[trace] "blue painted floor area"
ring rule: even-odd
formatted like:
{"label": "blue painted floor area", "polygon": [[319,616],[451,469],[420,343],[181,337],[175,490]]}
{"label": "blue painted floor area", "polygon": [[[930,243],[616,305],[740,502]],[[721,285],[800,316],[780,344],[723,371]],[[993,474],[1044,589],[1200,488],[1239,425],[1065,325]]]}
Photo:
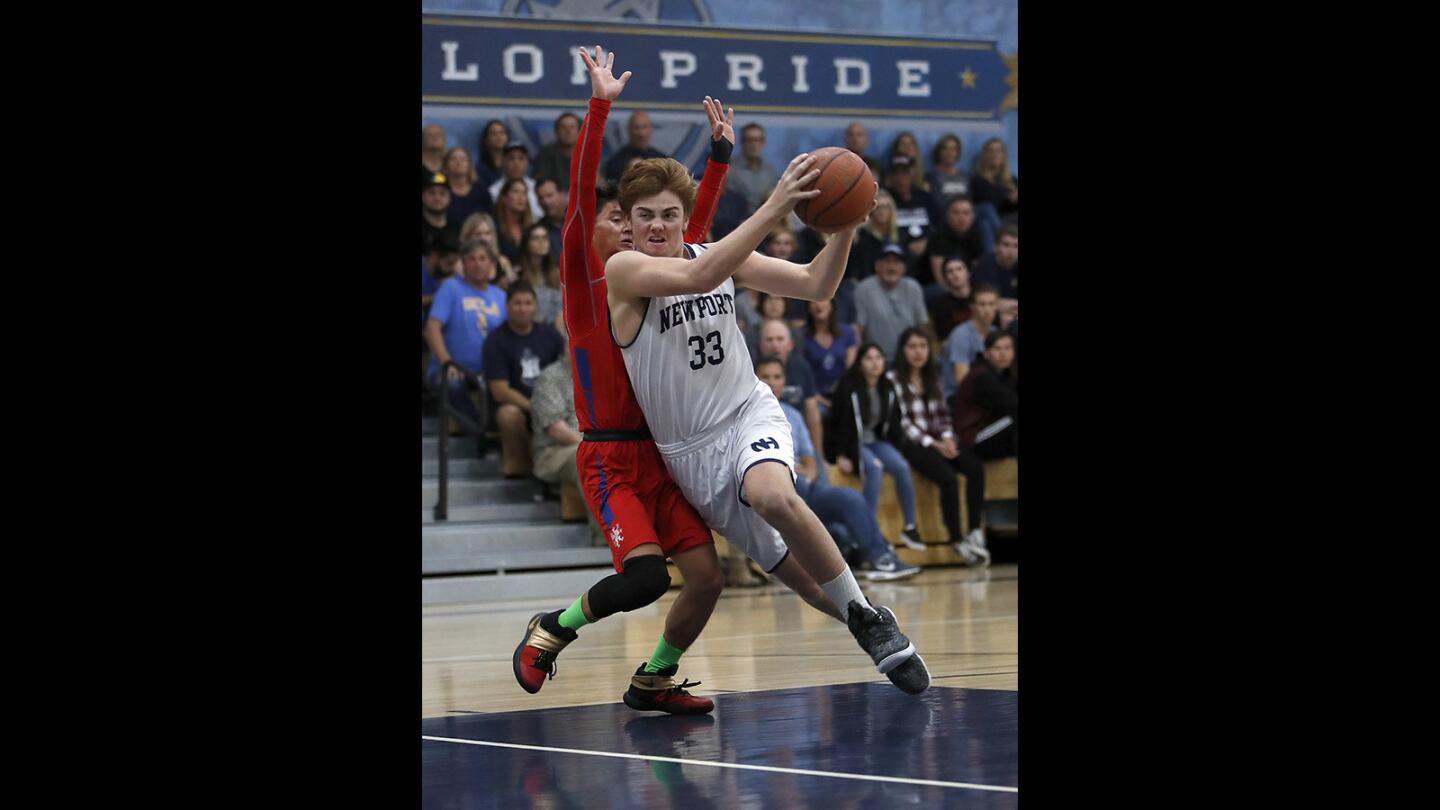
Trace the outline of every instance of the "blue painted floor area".
{"label": "blue painted floor area", "polygon": [[[1017,692],[933,687],[918,696],[908,696],[888,684],[872,682],[716,695],[713,715],[686,717],[636,712],[621,703],[423,719],[422,735],[450,738],[878,776],[899,777],[1014,788],[1017,784]],[[1019,794],[973,788],[930,786],[536,750],[422,741],[424,808],[775,808],[824,807],[828,810],[883,807],[1017,808]]]}

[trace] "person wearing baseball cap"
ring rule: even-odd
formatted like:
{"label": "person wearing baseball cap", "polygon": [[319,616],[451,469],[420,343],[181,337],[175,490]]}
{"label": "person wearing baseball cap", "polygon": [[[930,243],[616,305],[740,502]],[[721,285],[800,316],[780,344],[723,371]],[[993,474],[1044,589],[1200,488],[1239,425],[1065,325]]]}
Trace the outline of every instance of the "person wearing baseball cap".
{"label": "person wearing baseball cap", "polygon": [[890,158],[886,186],[895,201],[896,224],[901,238],[914,256],[924,252],[932,224],[940,222],[942,216],[937,203],[932,195],[915,185],[913,169],[915,160],[908,155],[897,154]]}
{"label": "person wearing baseball cap", "polygon": [[448,178],[441,172],[434,172],[422,177],[422,238],[421,253],[422,257],[430,254],[437,241],[444,236],[458,243],[460,223],[449,218],[447,213],[451,200],[451,193]]}
{"label": "person wearing baseball cap", "polygon": [[498,206],[500,191],[507,181],[514,179],[524,180],[527,188],[527,194],[533,217],[536,221],[544,217],[545,213],[539,202],[535,189],[535,181],[530,175],[530,158],[528,150],[523,143],[511,141],[502,149],[501,177],[490,185],[488,189],[492,201]]}
{"label": "person wearing baseball cap", "polygon": [[875,259],[875,274],[857,284],[854,295],[857,323],[862,329],[865,340],[877,343],[889,358],[894,356],[899,337],[908,328],[918,328],[934,341],[934,335],[920,284],[906,274],[908,259],[907,250],[896,243],[885,243]]}

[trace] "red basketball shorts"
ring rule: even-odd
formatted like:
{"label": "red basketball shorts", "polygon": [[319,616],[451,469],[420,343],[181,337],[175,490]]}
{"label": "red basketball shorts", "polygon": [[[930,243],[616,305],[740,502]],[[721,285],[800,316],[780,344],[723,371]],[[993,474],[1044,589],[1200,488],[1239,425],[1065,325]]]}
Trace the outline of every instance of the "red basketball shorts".
{"label": "red basketball shorts", "polygon": [[657,543],[666,557],[714,541],[709,528],[672,479],[652,440],[627,440],[598,442],[582,441],[577,452],[577,462],[582,492],[588,507],[604,530],[616,571],[621,571],[624,555],[643,543]]}

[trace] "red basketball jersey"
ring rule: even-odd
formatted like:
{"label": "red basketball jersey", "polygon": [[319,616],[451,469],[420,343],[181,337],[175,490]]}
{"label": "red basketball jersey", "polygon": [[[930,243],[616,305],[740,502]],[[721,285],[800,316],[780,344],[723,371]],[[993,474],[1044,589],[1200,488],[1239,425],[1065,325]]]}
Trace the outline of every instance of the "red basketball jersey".
{"label": "red basketball jersey", "polygon": [[[611,337],[604,264],[592,245],[596,214],[595,186],[610,101],[591,97],[572,157],[568,200],[562,234],[562,254],[559,261],[565,322],[569,334],[575,404],[580,430],[639,430],[646,425],[625,368],[622,353]],[[702,240],[709,227],[728,166],[710,160],[707,164],[683,241],[690,243]]]}

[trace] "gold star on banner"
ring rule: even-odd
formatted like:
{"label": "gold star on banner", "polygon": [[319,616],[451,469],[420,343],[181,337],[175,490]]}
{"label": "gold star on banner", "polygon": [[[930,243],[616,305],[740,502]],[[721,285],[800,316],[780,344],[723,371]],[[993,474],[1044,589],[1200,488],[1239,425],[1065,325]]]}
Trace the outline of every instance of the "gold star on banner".
{"label": "gold star on banner", "polygon": [[976,83],[977,75],[967,66],[963,72],[959,74],[962,79],[963,86],[967,88],[976,88]]}

